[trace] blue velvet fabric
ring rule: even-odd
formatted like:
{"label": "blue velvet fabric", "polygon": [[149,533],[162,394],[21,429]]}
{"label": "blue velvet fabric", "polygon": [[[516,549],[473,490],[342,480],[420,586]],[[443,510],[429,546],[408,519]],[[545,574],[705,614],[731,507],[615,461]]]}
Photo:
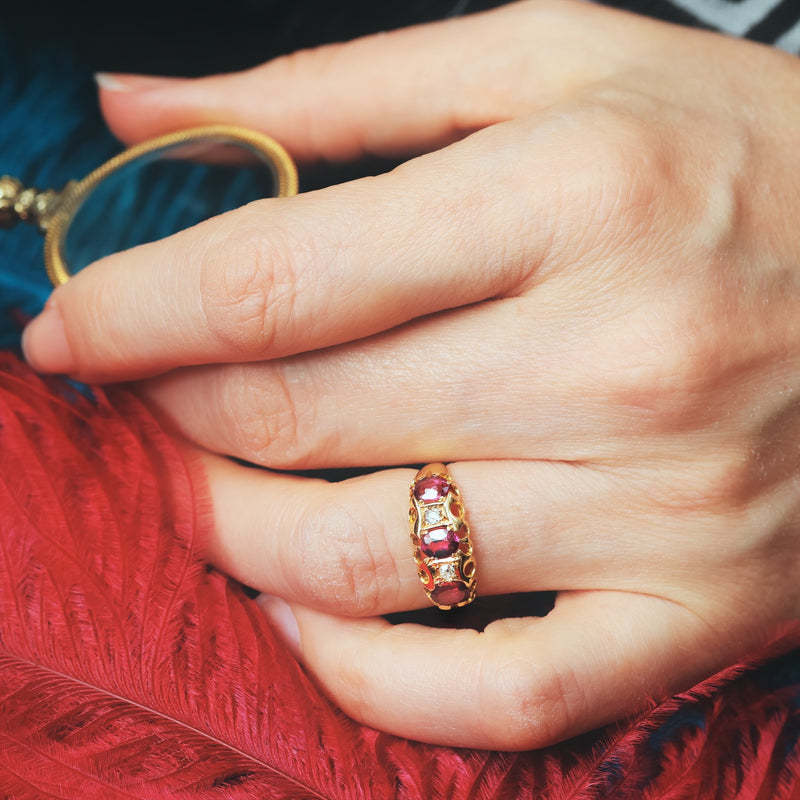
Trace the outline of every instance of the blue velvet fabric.
{"label": "blue velvet fabric", "polygon": [[[5,113],[0,130],[0,174],[11,174],[30,186],[60,189],[67,181],[84,177],[121,148],[107,130],[98,110],[96,85],[88,68],[77,62],[74,53],[53,44],[34,50],[16,49],[0,29],[0,106]],[[171,159],[165,161],[150,157],[140,160],[100,185],[82,207],[66,239],[66,255],[73,271],[108,253],[163,236],[213,215],[275,192],[271,171]],[[0,231],[0,347],[15,347],[23,321],[40,310],[51,288],[43,270],[43,240],[35,227],[20,224],[11,231]]]}
{"label": "blue velvet fabric", "polygon": [[[69,180],[82,177],[120,149],[102,121],[96,101],[96,90],[91,73],[69,51],[50,45],[35,49],[17,47],[4,30],[0,29],[0,108],[4,109],[0,128],[0,174],[10,174],[37,188],[60,188]],[[17,346],[23,321],[40,310],[51,289],[43,268],[43,239],[34,227],[20,225],[11,230],[0,230],[0,347],[12,348]]]}

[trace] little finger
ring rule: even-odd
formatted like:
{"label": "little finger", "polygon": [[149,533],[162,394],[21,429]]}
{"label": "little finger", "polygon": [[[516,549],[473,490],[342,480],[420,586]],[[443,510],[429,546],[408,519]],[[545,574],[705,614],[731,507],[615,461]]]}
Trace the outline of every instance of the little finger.
{"label": "little finger", "polygon": [[653,596],[613,592],[578,592],[559,595],[554,609],[544,618],[501,619],[482,631],[433,629],[414,624],[391,625],[381,618],[356,619],[337,617],[274,598],[262,599],[261,606],[299,658],[343,710],[358,721],[401,736],[444,745],[505,750],[541,748],[643,709],[654,701],[687,688],[762,642],[728,644],[687,608]]}

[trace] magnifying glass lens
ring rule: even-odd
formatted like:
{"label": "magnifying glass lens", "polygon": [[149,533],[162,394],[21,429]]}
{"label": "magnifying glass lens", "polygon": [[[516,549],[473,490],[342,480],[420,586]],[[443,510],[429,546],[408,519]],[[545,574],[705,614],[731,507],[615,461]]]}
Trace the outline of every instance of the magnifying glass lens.
{"label": "magnifying glass lens", "polygon": [[75,203],[62,237],[63,258],[73,274],[101,257],[170,235],[211,217],[241,206],[254,200],[279,194],[279,188],[273,165],[258,150],[240,142],[226,142],[217,136],[167,146],[148,152],[109,172]]}

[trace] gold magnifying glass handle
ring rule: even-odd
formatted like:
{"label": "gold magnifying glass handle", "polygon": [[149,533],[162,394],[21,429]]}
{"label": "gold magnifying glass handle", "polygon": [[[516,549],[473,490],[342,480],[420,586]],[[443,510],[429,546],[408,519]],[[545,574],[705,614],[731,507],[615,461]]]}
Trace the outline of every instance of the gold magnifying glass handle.
{"label": "gold magnifying glass handle", "polygon": [[106,162],[80,181],[64,189],[54,211],[47,221],[44,255],[46,271],[54,287],[64,283],[72,276],[64,256],[64,244],[66,231],[75,211],[83,200],[100,182],[131,162],[156,151],[202,140],[206,142],[217,139],[223,144],[235,143],[248,147],[264,158],[271,168],[276,182],[278,197],[293,196],[298,192],[298,179],[295,164],[284,148],[276,141],[265,134],[236,126],[218,124],[183,130],[145,141],[128,149]]}
{"label": "gold magnifying glass handle", "polygon": [[236,126],[218,124],[182,130],[145,141],[128,149],[101,165],[82,180],[70,182],[60,191],[25,188],[21,182],[9,176],[0,177],[0,227],[8,228],[21,221],[36,224],[45,235],[44,256],[46,272],[54,286],[65,283],[72,275],[64,255],[66,233],[75,213],[89,193],[105,179],[132,162],[157,151],[195,142],[243,145],[262,158],[272,170],[278,197],[292,196],[298,193],[298,179],[295,164],[285,149],[271,137],[256,131]]}
{"label": "gold magnifying glass handle", "polygon": [[[40,190],[33,187],[25,187],[21,181],[11,176],[3,175],[0,179],[0,228],[10,228],[21,222],[37,225],[42,232],[46,231],[49,218],[58,204],[62,193],[52,189]],[[75,183],[71,182],[68,187]]]}

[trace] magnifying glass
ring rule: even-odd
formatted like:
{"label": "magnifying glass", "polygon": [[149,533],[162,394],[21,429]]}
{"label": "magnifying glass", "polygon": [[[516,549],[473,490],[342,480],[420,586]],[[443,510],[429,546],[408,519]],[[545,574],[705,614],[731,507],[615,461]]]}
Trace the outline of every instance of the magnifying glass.
{"label": "magnifying glass", "polygon": [[26,188],[18,179],[7,176],[0,177],[0,227],[9,228],[21,221],[37,225],[45,235],[44,256],[46,272],[55,287],[65,282],[80,269],[106,255],[164,237],[252,201],[267,197],[287,197],[298,193],[297,169],[285,149],[268,135],[235,126],[213,125],[179,131],[140,143],[115,156],[79,181],[70,181],[61,191]]}

